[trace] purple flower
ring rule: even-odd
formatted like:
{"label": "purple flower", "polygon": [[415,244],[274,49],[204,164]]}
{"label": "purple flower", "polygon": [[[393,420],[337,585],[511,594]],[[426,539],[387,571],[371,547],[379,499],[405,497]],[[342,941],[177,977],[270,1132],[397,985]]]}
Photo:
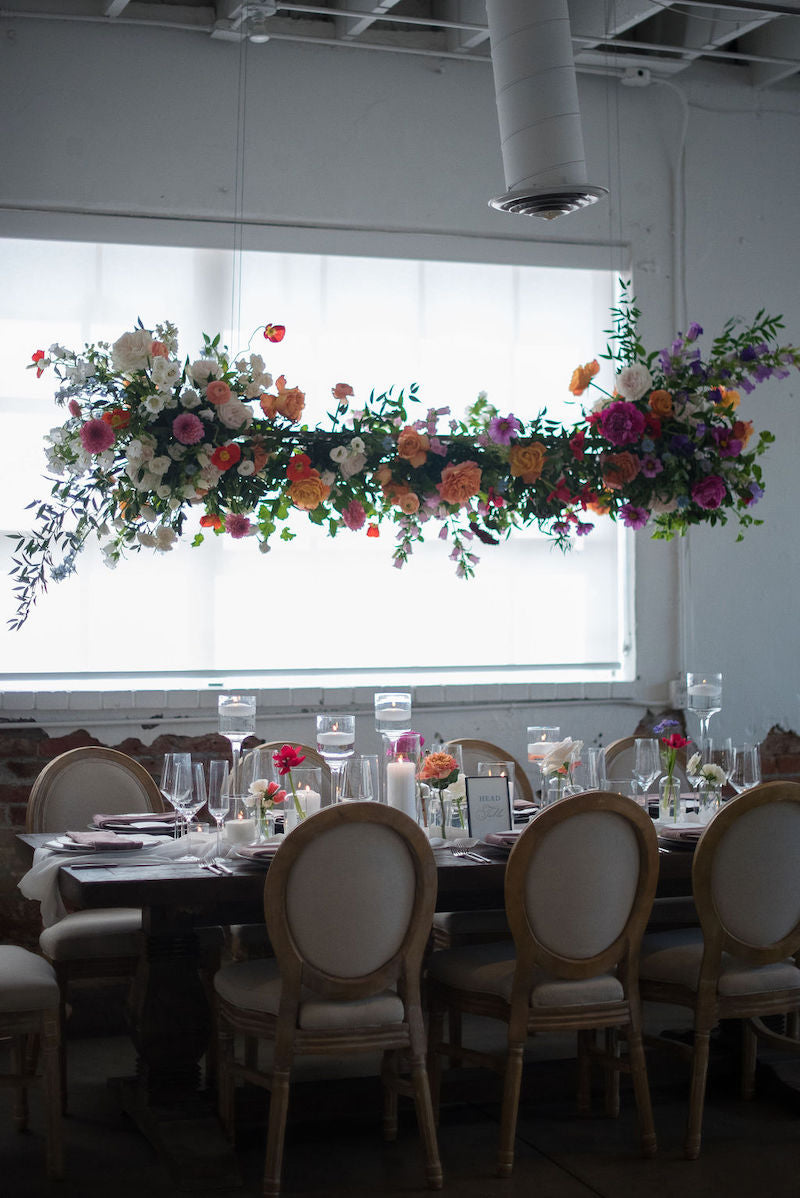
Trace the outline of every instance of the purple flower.
{"label": "purple flower", "polygon": [[496,443],[504,445],[510,445],[512,440],[518,434],[521,424],[512,413],[505,417],[497,416],[491,419],[488,426],[489,437]]}
{"label": "purple flower", "polygon": [[233,539],[240,539],[249,535],[251,528],[251,522],[248,517],[240,514],[231,513],[226,516],[225,525],[226,530]]}
{"label": "purple flower", "polygon": [[739,384],[740,388],[747,394],[750,394],[755,391],[755,385],[751,383],[748,379],[742,378]]}
{"label": "purple flower", "polygon": [[749,485],[748,489],[751,497],[745,500],[745,506],[753,506],[764,494],[764,490],[758,483],[754,482]]}
{"label": "purple flower", "polygon": [[639,529],[645,526],[648,520],[649,515],[648,511],[644,508],[629,504],[625,504],[619,509],[626,527],[634,529]]}
{"label": "purple flower", "polygon": [[747,346],[739,354],[740,361],[745,362],[750,362],[756,360],[758,356],[756,349],[752,346]]}
{"label": "purple flower", "polygon": [[717,387],[707,392],[705,398],[711,403],[716,404],[720,404],[723,398],[721,390]]}
{"label": "purple flower", "polygon": [[617,400],[603,408],[600,414],[599,425],[601,434],[614,445],[623,445],[633,443],[639,440],[646,426],[645,416],[634,404],[623,400]]}
{"label": "purple flower", "polygon": [[579,522],[575,525],[575,531],[578,536],[583,536],[589,534],[595,527],[593,523],[589,522]]}
{"label": "purple flower", "polygon": [[671,437],[670,446],[674,453],[684,457],[691,457],[694,452],[694,447],[689,437],[684,434],[676,434]]}
{"label": "purple flower", "polygon": [[358,500],[354,499],[342,510],[342,518],[343,522],[347,528],[353,531],[357,531],[362,528],[366,520],[366,513],[362,504]]}
{"label": "purple flower", "polygon": [[731,429],[722,427],[712,428],[712,436],[717,445],[719,453],[721,458],[737,457],[741,452],[744,444],[741,440],[734,437]]}
{"label": "purple flower", "polygon": [[723,479],[716,475],[710,474],[695,484],[691,490],[692,500],[705,510],[712,510],[720,507],[726,495],[726,488]]}
{"label": "purple flower", "polygon": [[176,440],[185,445],[191,445],[196,444],[203,440],[204,434],[204,427],[202,422],[195,414],[188,412],[183,412],[174,419],[172,425],[172,432]]}
{"label": "purple flower", "polygon": [[707,372],[701,361],[698,360],[691,362],[690,367],[692,374],[701,379],[705,379]]}
{"label": "purple flower", "polygon": [[90,419],[82,426],[79,433],[82,446],[87,453],[94,454],[99,454],[110,448],[115,443],[115,433],[109,424],[100,419]]}
{"label": "purple flower", "polygon": [[697,339],[697,337],[703,334],[703,328],[696,322],[692,322],[686,334],[686,341],[693,341]]}
{"label": "purple flower", "polygon": [[672,359],[669,352],[666,348],[659,351],[658,357],[659,363],[664,373],[668,375],[671,371],[672,365]]}
{"label": "purple flower", "polygon": [[641,473],[648,478],[654,478],[663,471],[663,462],[652,454],[649,454],[641,459]]}

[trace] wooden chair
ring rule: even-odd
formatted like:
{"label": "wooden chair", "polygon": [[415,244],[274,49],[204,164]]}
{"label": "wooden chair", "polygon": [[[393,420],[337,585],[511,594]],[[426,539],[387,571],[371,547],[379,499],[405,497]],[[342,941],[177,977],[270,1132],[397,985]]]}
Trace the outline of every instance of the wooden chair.
{"label": "wooden chair", "polygon": [[478,761],[510,761],[514,763],[515,797],[530,803],[534,802],[533,789],[524,767],[514,755],[501,747],[487,741],[465,738],[454,738],[443,745],[446,752],[451,745],[460,745],[463,753],[464,770],[467,775],[476,773]]}
{"label": "wooden chair", "polygon": [[266,756],[271,767],[273,753],[280,750],[285,744],[291,743],[300,753],[306,755],[302,766],[309,766],[320,767],[322,771],[322,790],[321,794],[323,807],[329,805],[331,797],[331,775],[330,768],[325,760],[313,746],[282,740],[283,741],[266,742],[256,746],[241,757],[241,765],[244,769],[246,761],[253,755],[259,753]]}
{"label": "wooden chair", "polygon": [[[39,774],[29,796],[25,828],[30,832],[60,832],[87,827],[95,813],[157,812],[164,809],[158,785],[140,764],[120,752],[105,747],[85,747],[71,750],[53,759]],[[61,1094],[65,1110],[67,1102],[66,1042],[66,1019],[68,988],[74,980],[132,977],[138,960],[141,911],[137,908],[111,908],[74,912],[42,931],[39,940],[40,948],[55,970],[60,996],[59,1010],[60,1030]]]}
{"label": "wooden chair", "polygon": [[[425,1059],[425,1038],[420,998],[420,972],[436,898],[436,868],[430,846],[422,830],[403,813],[375,802],[332,806],[312,816],[290,833],[269,867],[264,890],[265,920],[277,959],[230,964],[216,975],[220,1117],[231,1134],[234,1128],[234,1081],[239,1078],[271,1089],[263,1193],[272,1197],[280,1192],[283,1147],[293,1060],[299,1054],[341,1055],[383,1049],[384,1133],[391,1140],[397,1132],[397,1092],[413,1093],[425,1151],[428,1186],[440,1189],[442,1180]],[[257,1067],[256,1041],[271,1041],[274,1047],[270,1071]],[[410,1057],[411,1083],[400,1078],[398,1053]],[[235,1059],[234,1034],[245,1036],[244,1063]]]}
{"label": "wooden chair", "polygon": [[[0,1076],[0,1085],[14,1089],[14,1119],[18,1130],[25,1131],[28,1126],[28,1089],[36,1079],[35,1061],[40,1046],[43,1060],[42,1080],[45,1103],[46,1135],[46,1170],[51,1179],[63,1178],[63,1162],[59,1054],[59,988],[53,968],[39,956],[19,946],[1,945],[0,950],[0,1037],[12,1039],[12,1072]],[[8,1178],[5,1184],[13,1187],[13,1182]]]}
{"label": "wooden chair", "polygon": [[[438,1099],[442,1055],[494,1068],[505,1077],[497,1171],[502,1177],[511,1175],[525,1042],[529,1033],[577,1029],[579,1041],[579,1109],[589,1110],[591,1061],[598,1060],[607,1072],[606,1110],[618,1113],[618,1071],[624,1069],[631,1073],[638,1110],[642,1151],[651,1156],[656,1148],[643,1048],[637,974],[640,943],[655,892],[658,869],[658,843],[651,819],[626,797],[596,790],[566,798],[535,815],[510,854],[505,881],[506,908],[514,942],[459,948],[432,954],[429,963],[431,1082],[435,1103]],[[443,1040],[444,1013],[480,1015],[502,1020],[508,1027],[508,1048],[501,1059]],[[628,1061],[619,1058],[610,1029],[622,1029],[627,1037]],[[606,1031],[606,1052],[594,1044],[598,1028]]]}
{"label": "wooden chair", "polygon": [[691,1160],[699,1156],[711,1032],[720,1019],[743,1019],[742,1093],[745,1098],[753,1094],[758,1035],[784,1049],[800,1052],[800,1039],[771,1032],[763,1023],[763,1016],[800,1011],[800,970],[792,958],[800,949],[800,783],[772,782],[756,787],[727,802],[706,828],[695,850],[693,865],[693,892],[701,928],[651,934],[644,938],[640,968],[640,984],[642,999],[685,1006],[694,1011],[694,1041],[691,1049],[691,1080],[685,1154]]}
{"label": "wooden chair", "polygon": [[[635,743],[637,738],[632,736],[619,739],[609,744],[604,750],[605,774],[606,779],[614,781],[634,777]],[[686,773],[686,752],[684,748],[676,751],[676,763],[675,776],[679,781],[682,789],[688,789],[688,783]]]}

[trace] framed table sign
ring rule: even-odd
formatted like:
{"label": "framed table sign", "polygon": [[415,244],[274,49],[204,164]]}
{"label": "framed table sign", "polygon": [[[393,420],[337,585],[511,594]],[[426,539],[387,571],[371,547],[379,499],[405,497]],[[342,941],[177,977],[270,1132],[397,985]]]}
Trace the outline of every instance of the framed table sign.
{"label": "framed table sign", "polygon": [[476,776],[465,778],[468,830],[469,836],[481,839],[489,832],[507,831],[513,828],[508,777],[501,776]]}

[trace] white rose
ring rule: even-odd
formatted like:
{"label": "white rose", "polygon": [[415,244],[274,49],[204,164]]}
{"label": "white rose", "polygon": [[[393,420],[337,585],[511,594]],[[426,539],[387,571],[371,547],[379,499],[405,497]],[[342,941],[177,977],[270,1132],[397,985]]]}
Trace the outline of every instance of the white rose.
{"label": "white rose", "polygon": [[167,552],[171,550],[177,538],[176,534],[171,528],[164,526],[160,526],[156,531],[155,535],[156,541],[156,550],[163,552]]}
{"label": "white rose", "polygon": [[200,397],[197,391],[191,388],[188,388],[181,392],[180,399],[183,406],[187,409],[192,409],[198,406],[201,401]]}
{"label": "white rose", "polygon": [[231,429],[239,429],[247,426],[252,422],[253,416],[251,411],[239,399],[233,398],[224,404],[217,407],[217,416],[222,424]]}
{"label": "white rose", "polygon": [[366,457],[364,453],[350,453],[342,462],[340,467],[343,478],[348,479],[362,470],[366,463]]}
{"label": "white rose", "polygon": [[616,377],[616,391],[629,401],[638,401],[653,386],[653,379],[647,367],[641,363],[635,363],[622,369]]}
{"label": "white rose", "polygon": [[254,461],[247,459],[241,461],[237,468],[237,473],[241,476],[245,477],[253,475],[255,471]]}
{"label": "white rose", "polygon": [[181,370],[178,363],[169,359],[159,356],[153,362],[150,373],[153,381],[159,391],[172,390],[180,380]]}
{"label": "white rose", "polygon": [[149,362],[152,339],[152,335],[148,330],[137,329],[121,336],[111,347],[111,357],[114,368],[119,372],[128,373],[146,368]]}
{"label": "white rose", "polygon": [[249,793],[262,798],[266,794],[269,784],[268,780],[264,779],[255,779],[249,786]]}
{"label": "white rose", "polygon": [[160,475],[164,474],[171,464],[171,459],[167,456],[159,456],[154,458],[149,462],[149,467],[152,472]]}
{"label": "white rose", "polygon": [[146,548],[155,548],[156,544],[156,537],[151,533],[140,529],[137,533],[137,539],[142,546]]}
{"label": "white rose", "polygon": [[196,382],[201,383],[207,383],[210,377],[214,379],[219,378],[222,373],[222,367],[213,359],[198,359],[189,366],[188,371],[189,376]]}

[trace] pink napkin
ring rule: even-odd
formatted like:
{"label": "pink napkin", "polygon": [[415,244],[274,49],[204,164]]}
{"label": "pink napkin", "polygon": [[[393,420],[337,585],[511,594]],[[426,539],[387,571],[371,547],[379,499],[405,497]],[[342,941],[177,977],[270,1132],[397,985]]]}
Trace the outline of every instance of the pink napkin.
{"label": "pink napkin", "polygon": [[659,828],[658,834],[662,839],[673,840],[680,842],[686,842],[697,841],[705,829],[705,825],[677,825],[665,824]]}
{"label": "pink napkin", "polygon": [[97,827],[102,828],[111,825],[118,825],[148,823],[174,823],[178,814],[174,811],[165,811],[163,812],[144,812],[125,814],[97,814],[93,816],[93,824]]}
{"label": "pink napkin", "polygon": [[492,832],[486,834],[483,838],[484,843],[497,847],[511,849],[515,844],[521,833],[519,830],[512,830],[494,833]]}
{"label": "pink napkin", "polygon": [[236,846],[236,855],[240,857],[249,859],[254,861],[265,860],[271,860],[275,855],[281,846],[280,843],[249,845],[240,845]]}
{"label": "pink napkin", "polygon": [[110,831],[96,832],[87,832],[69,831],[65,835],[76,844],[84,847],[89,851],[96,851],[101,849],[126,850],[142,849],[143,841],[134,839],[128,835],[117,835]]}

